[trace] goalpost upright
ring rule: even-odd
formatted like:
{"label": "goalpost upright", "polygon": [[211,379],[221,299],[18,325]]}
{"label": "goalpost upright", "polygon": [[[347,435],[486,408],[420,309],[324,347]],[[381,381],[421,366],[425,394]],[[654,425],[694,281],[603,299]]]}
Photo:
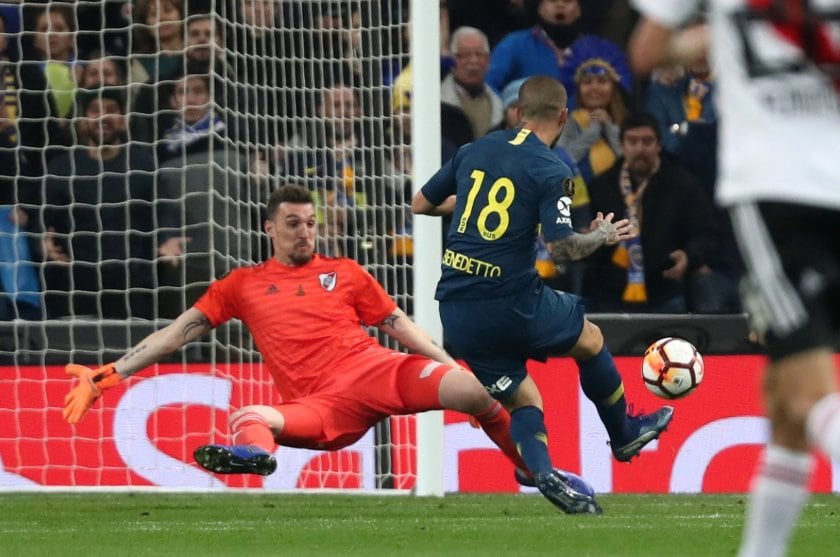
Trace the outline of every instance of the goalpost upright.
{"label": "goalpost upright", "polygon": [[[441,163],[440,100],[439,3],[413,0],[411,12],[412,113],[412,152],[414,161],[412,183],[415,192],[436,172]],[[419,325],[429,331],[442,346],[443,334],[434,293],[440,270],[442,238],[440,218],[414,218],[414,279],[415,318]],[[425,413],[417,416],[417,478],[415,491],[417,495],[443,495],[443,417],[441,411]]]}

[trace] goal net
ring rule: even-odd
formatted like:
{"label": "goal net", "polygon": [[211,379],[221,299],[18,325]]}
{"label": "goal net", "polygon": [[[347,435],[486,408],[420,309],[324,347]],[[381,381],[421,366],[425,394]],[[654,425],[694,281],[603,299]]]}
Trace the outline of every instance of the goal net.
{"label": "goal net", "polygon": [[353,0],[109,0],[62,2],[26,1],[0,4],[0,66],[5,85],[0,111],[0,175],[3,197],[0,207],[0,282],[2,289],[0,336],[0,488],[163,486],[169,488],[263,487],[277,490],[315,488],[404,491],[416,482],[415,418],[394,418],[375,427],[353,447],[336,453],[278,449],[279,472],[267,478],[216,477],[196,467],[191,452],[202,443],[230,443],[227,415],[247,403],[277,403],[275,391],[247,332],[240,322],[229,323],[161,364],[132,377],[107,393],[79,426],[70,427],[61,420],[63,397],[71,385],[62,368],[67,361],[98,366],[112,360],[192,304],[215,277],[268,256],[268,245],[261,232],[265,200],[274,186],[291,181],[308,185],[317,199],[321,254],[350,256],[366,267],[409,314],[412,309],[408,128],[391,114],[391,85],[407,61],[407,1]]}

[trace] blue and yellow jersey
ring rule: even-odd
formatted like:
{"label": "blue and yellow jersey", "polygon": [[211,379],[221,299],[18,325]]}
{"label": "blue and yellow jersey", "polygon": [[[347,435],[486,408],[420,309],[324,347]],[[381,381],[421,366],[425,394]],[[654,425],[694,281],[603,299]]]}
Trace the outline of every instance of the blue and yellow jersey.
{"label": "blue and yellow jersey", "polygon": [[422,187],[423,195],[433,204],[439,204],[455,193],[457,200],[443,258],[442,275],[436,294],[436,299],[483,299],[507,296],[535,285],[539,279],[535,266],[537,232],[540,228],[544,238],[550,242],[573,234],[571,218],[571,196],[565,188],[571,189],[572,172],[550,148],[528,130],[513,129],[492,133],[466,145]]}

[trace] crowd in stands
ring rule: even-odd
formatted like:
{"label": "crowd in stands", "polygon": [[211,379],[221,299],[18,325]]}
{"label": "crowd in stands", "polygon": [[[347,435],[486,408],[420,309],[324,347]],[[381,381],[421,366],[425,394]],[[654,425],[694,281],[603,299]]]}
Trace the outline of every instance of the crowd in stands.
{"label": "crowd in stands", "polygon": [[[286,181],[306,184],[317,196],[322,254],[351,256],[367,267],[410,313],[411,281],[411,83],[414,78],[408,58],[408,0],[105,0],[101,2],[26,2],[0,3],[0,69],[4,83],[0,126],[0,320],[74,317],[113,318],[164,318],[176,316],[198,298],[209,282],[245,261],[261,261],[269,252],[261,236],[262,204],[273,186]],[[714,70],[706,65],[660,68],[650,80],[638,81],[629,71],[624,50],[636,16],[626,0],[441,0],[441,157],[445,162],[463,145],[487,133],[515,127],[518,89],[528,76],[548,73],[563,82],[569,93],[569,118],[555,151],[575,176],[573,226],[584,232],[597,211],[632,219],[639,238],[598,252],[586,261],[561,267],[552,262],[542,244],[535,245],[538,271],[551,286],[583,295],[591,312],[740,313],[737,291],[741,268],[726,214],[714,206],[717,137]]]}

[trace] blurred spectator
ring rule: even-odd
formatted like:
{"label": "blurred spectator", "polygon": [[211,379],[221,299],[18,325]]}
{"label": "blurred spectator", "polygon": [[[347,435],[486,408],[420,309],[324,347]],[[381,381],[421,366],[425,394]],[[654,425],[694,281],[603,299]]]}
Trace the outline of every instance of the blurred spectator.
{"label": "blurred spectator", "polygon": [[102,87],[106,87],[126,86],[127,70],[124,58],[118,57],[107,51],[94,50],[90,53],[89,58],[85,61],[80,63],[80,68],[79,87],[83,89],[97,89]]}
{"label": "blurred spectator", "polygon": [[159,147],[159,159],[163,161],[179,156],[210,152],[213,148],[213,141],[226,131],[225,121],[213,110],[210,87],[210,77],[207,68],[199,68],[191,66],[186,73],[175,80],[173,92],[169,99],[169,106],[177,115],[174,124],[164,132]]}
{"label": "blurred spectator", "polygon": [[129,136],[132,141],[150,143],[156,140],[165,129],[172,125],[174,116],[168,109],[167,100],[171,93],[172,84],[170,80],[182,71],[184,46],[183,19],[186,4],[172,0],[137,0],[133,14],[134,18],[132,51],[130,55],[129,82],[135,84],[130,90],[129,102],[131,109]]}
{"label": "blurred spectator", "polygon": [[187,61],[206,64],[225,64],[224,55],[223,32],[219,18],[210,12],[189,13],[186,28],[186,44],[185,53]]}
{"label": "blurred spectator", "polygon": [[568,121],[562,133],[559,143],[577,162],[585,181],[589,183],[593,178],[602,174],[612,167],[621,153],[619,130],[628,108],[628,102],[625,92],[619,84],[619,76],[615,69],[606,59],[594,58],[581,63],[578,67],[574,77],[574,94],[577,100],[578,107],[569,113]]}
{"label": "blurred spectator", "polygon": [[172,318],[191,306],[204,292],[211,281],[246,262],[260,260],[259,225],[264,219],[259,210],[265,200],[263,194],[267,189],[247,181],[247,162],[243,153],[217,144],[212,150],[183,153],[165,162],[159,169],[157,202],[162,221],[170,228],[158,230],[165,245],[169,244],[170,251],[162,254],[158,266],[159,279],[158,304],[160,318]]}
{"label": "blurred spectator", "polygon": [[364,205],[367,201],[367,192],[360,188],[355,177],[366,174],[365,164],[369,158],[362,156],[364,143],[360,127],[361,109],[357,90],[350,86],[340,83],[323,89],[316,102],[315,121],[296,142],[302,147],[291,152],[286,166],[291,175],[306,179],[311,189],[315,190],[327,205]]}
{"label": "blurred spectator", "polygon": [[357,89],[338,82],[322,90],[316,100],[316,119],[298,143],[305,146],[289,152],[286,161],[287,176],[298,178],[315,192],[319,207],[319,223],[335,232],[324,236],[329,242],[338,234],[341,238],[341,255],[353,257],[363,264],[381,262],[387,253],[385,231],[393,212],[390,208],[396,203],[404,204],[402,184],[387,156],[384,138],[376,136],[373,127],[363,127],[361,107]]}
{"label": "blurred spectator", "polygon": [[29,239],[24,233],[29,217],[21,208],[9,205],[0,205],[0,322],[16,319],[37,320],[43,319],[44,315],[41,298],[41,289]]}
{"label": "blurred spectator", "polygon": [[[402,49],[401,34],[392,30],[400,25],[400,13],[390,2],[380,2],[374,11],[364,3],[355,1],[322,0],[313,2],[290,2],[280,10],[283,41],[278,55],[283,61],[283,82],[296,81],[296,87],[310,87],[316,89],[341,81],[357,88],[360,102],[366,109],[365,118],[380,118],[388,115],[382,85],[390,85],[400,71],[405,60],[394,52]],[[305,118],[312,114],[312,95],[284,93],[282,106],[288,114]],[[313,60],[317,60],[317,71],[308,64]]]}
{"label": "blurred spectator", "polygon": [[285,143],[294,132],[301,121],[291,118],[293,107],[299,111],[293,116],[311,116],[312,110],[306,102],[305,91],[316,78],[311,53],[311,33],[304,37],[296,19],[284,17],[284,10],[293,10],[294,6],[269,0],[230,0],[224,4],[223,20],[226,24],[224,48],[227,54],[226,78],[229,84],[223,105],[243,115],[246,134],[235,138],[238,143],[250,145],[256,151],[263,164],[273,168],[282,160]]}
{"label": "blurred spectator", "polygon": [[74,41],[75,21],[70,4],[54,2],[43,8],[37,7],[29,13],[29,28],[32,32],[32,54],[34,58],[41,61],[41,68],[46,79],[46,84],[56,108],[58,117],[67,118],[72,116],[76,83],[76,57]]}
{"label": "blurred spectator", "polygon": [[159,146],[159,158],[163,161],[158,174],[158,207],[161,220],[173,228],[158,231],[172,250],[159,260],[158,312],[161,317],[173,318],[192,305],[214,279],[245,262],[259,259],[259,230],[252,225],[263,222],[259,212],[261,189],[267,189],[267,184],[261,182],[250,188],[246,153],[232,147],[227,140],[227,133],[236,131],[236,106],[226,107],[225,76],[233,76],[223,56],[221,20],[206,11],[188,16],[186,63],[185,71],[174,79],[172,88],[163,92],[168,96],[161,100],[173,118],[168,127],[164,128]]}
{"label": "blurred spectator", "polygon": [[664,77],[662,70],[656,72],[646,91],[645,109],[659,121],[663,150],[674,157],[699,178],[711,193],[715,183],[717,163],[717,112],[714,105],[715,87],[708,62],[701,60],[677,74],[674,70],[664,70],[669,73]]}
{"label": "blurred spectator", "polygon": [[452,28],[456,28],[467,25],[473,26],[483,31],[488,38],[491,48],[510,32],[528,27],[533,22],[526,10],[524,0],[484,0],[480,3],[473,0],[449,0],[441,3],[447,5]]}
{"label": "blurred spectator", "polygon": [[[680,73],[676,73],[671,69],[657,71],[648,87],[645,102],[646,108],[658,121],[664,151],[676,160],[698,179],[710,198],[714,198],[718,164],[717,157],[718,127],[717,114],[714,103],[715,86],[711,70],[706,60],[700,60]],[[693,297],[700,305],[695,304],[695,311],[707,313],[732,313],[741,311],[737,285],[743,273],[743,264],[735,240],[728,212],[715,206],[715,216],[719,232],[719,243],[708,263],[714,274],[711,280],[695,285],[696,289],[711,288],[712,292],[696,292]]]}
{"label": "blurred spectator", "polygon": [[473,27],[461,27],[453,33],[451,41],[451,50],[455,57],[456,63],[450,74],[443,79],[441,86],[441,101],[445,104],[453,105],[463,110],[471,123],[474,139],[483,136],[492,127],[498,125],[502,120],[502,110],[501,101],[496,93],[484,82],[489,60],[489,46],[486,36],[479,30]]}
{"label": "blurred spectator", "polygon": [[[390,158],[395,172],[402,175],[404,179],[409,180],[413,172],[411,122],[410,106],[392,115],[391,121],[389,143],[392,147],[392,154]],[[442,135],[441,140],[441,161],[446,163],[457,151],[459,147]]]}
{"label": "blurred spectator", "polygon": [[74,8],[78,30],[76,41],[78,48],[78,58],[83,59],[89,59],[91,52],[105,50],[119,57],[125,57],[128,53],[129,38],[131,34],[131,10],[132,4],[126,0],[101,0],[97,2],[76,2]]}
{"label": "blurred spectator", "polygon": [[65,152],[50,162],[46,183],[47,205],[43,208],[45,231],[43,238],[44,274],[47,312],[50,317],[87,315],[112,318],[153,317],[152,290],[154,279],[152,260],[155,255],[153,235],[153,179],[155,168],[148,152],[140,147],[126,145],[125,101],[122,92],[113,87],[95,91],[80,90],[78,109],[86,129],[87,143]]}
{"label": "blurred spectator", "polygon": [[510,81],[539,74],[546,75],[559,79],[569,91],[573,89],[572,77],[576,69],[567,70],[568,59],[574,52],[586,52],[610,60],[623,86],[629,91],[632,86],[632,76],[624,54],[619,46],[596,36],[584,34],[581,22],[581,10],[578,0],[527,0],[526,5],[538,22],[533,28],[510,32],[492,51],[486,82],[498,92]]}
{"label": "blurred spectator", "polygon": [[[444,149],[448,145],[457,148],[472,141],[475,137],[472,124],[463,109],[458,105],[441,102],[441,130]],[[409,62],[397,77],[393,85],[391,99],[392,114],[396,117],[402,114],[406,120],[410,120],[411,104],[411,95],[413,83],[413,71]],[[440,14],[441,36],[441,79],[447,77],[451,68],[454,67],[454,58],[450,52],[448,13],[445,6],[445,2],[441,2]],[[410,26],[403,25],[406,43],[410,42]]]}
{"label": "blurred spectator", "polygon": [[[448,76],[456,61],[450,50],[451,44],[450,36],[449,15],[446,0],[441,0],[440,5],[439,17],[440,39],[440,76],[441,80]],[[410,110],[413,79],[411,64],[409,60],[393,82],[392,95],[392,112],[396,113],[402,110]],[[401,26],[404,50],[409,51],[411,40],[411,25],[405,24]],[[459,145],[464,143],[454,142]]]}
{"label": "blurred spectator", "polygon": [[169,78],[179,71],[184,47],[183,21],[184,17],[185,3],[174,0],[136,0],[133,15],[133,32],[134,36],[130,56],[132,61],[129,74],[129,81],[133,83],[155,83]]}
{"label": "blurred spectator", "polygon": [[[213,77],[212,87],[215,96],[221,107],[226,108],[226,98],[222,93],[227,88],[225,81],[234,75],[226,65],[219,17],[209,12],[204,11],[189,14],[186,25],[186,46],[183,60],[179,58],[177,66],[170,79],[183,73],[185,66],[193,66],[202,65],[211,69]],[[169,80],[162,82],[151,80],[136,88],[130,125],[130,137],[136,141],[151,142],[159,139],[161,135],[175,124],[175,115],[168,103],[175,83]]]}
{"label": "blurred spectator", "polygon": [[707,264],[718,243],[712,201],[696,180],[682,167],[662,158],[658,124],[651,115],[631,115],[626,118],[621,129],[621,140],[624,156],[613,168],[589,183],[592,212],[615,213],[615,220],[629,218],[639,236],[615,246],[601,248],[588,259],[584,287],[584,295],[590,311],[683,313],[690,309],[688,295],[690,276],[702,281],[712,276]]}
{"label": "blurred spectator", "polygon": [[66,144],[66,133],[58,124],[56,107],[52,95],[42,94],[47,86],[44,74],[36,64],[19,62],[9,57],[10,39],[17,39],[16,35],[7,35],[5,13],[0,11],[0,73],[3,81],[0,108],[0,203],[5,205],[19,203],[25,204],[30,217],[35,217],[34,212],[42,202],[40,179],[44,174],[45,162],[56,153],[51,149],[45,150],[48,146]]}
{"label": "blurred spectator", "polygon": [[[90,59],[79,64],[79,86],[80,90],[97,90],[103,87],[116,87],[125,89],[127,68],[124,58],[117,58],[108,53],[100,51],[93,51],[90,55]],[[89,139],[87,135],[89,127],[84,119],[76,118],[73,126],[76,136],[76,143],[81,144],[87,144]]]}
{"label": "blurred spectator", "polygon": [[361,13],[358,4],[328,0],[320,0],[311,29],[314,36],[312,42],[313,47],[312,56],[322,63],[322,71],[325,75],[338,76],[336,75],[352,76],[352,82],[361,85],[367,80],[376,79],[372,74],[363,75],[363,33],[361,21]]}

